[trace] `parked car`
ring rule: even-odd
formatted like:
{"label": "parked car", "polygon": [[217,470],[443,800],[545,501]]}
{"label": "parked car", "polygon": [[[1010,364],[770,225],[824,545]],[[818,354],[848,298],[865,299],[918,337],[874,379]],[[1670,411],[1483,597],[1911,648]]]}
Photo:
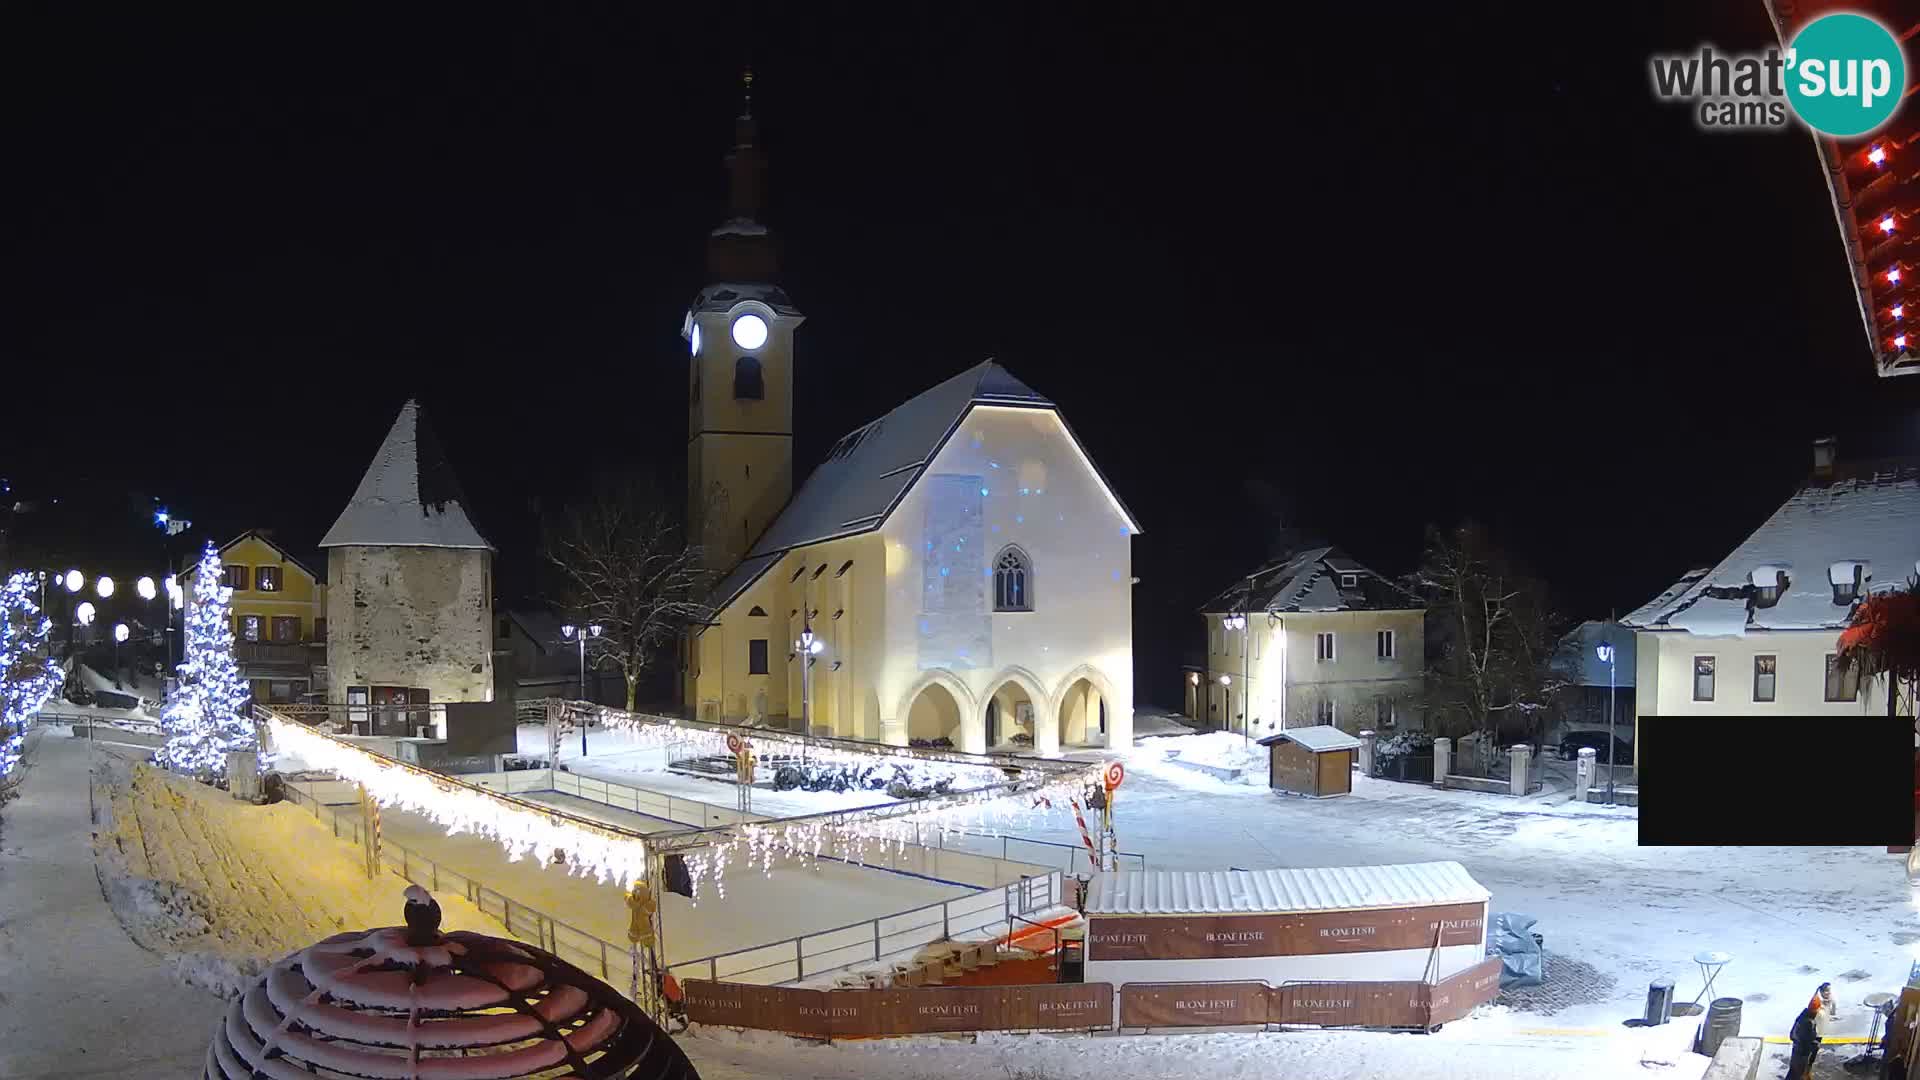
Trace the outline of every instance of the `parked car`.
{"label": "parked car", "polygon": [[[1604,765],[1608,760],[1609,733],[1602,731],[1579,731],[1568,734],[1561,742],[1560,749],[1562,760],[1575,761],[1581,748],[1593,748],[1596,752],[1597,760]],[[1634,761],[1632,743],[1614,736],[1612,741],[1617,764],[1630,764]]]}

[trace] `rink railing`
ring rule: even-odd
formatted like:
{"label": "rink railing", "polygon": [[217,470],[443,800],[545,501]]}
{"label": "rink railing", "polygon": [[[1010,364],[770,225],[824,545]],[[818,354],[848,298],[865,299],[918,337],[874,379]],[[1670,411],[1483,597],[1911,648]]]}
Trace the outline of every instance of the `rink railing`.
{"label": "rink railing", "polygon": [[1063,905],[1061,875],[1056,871],[917,908],[766,944],[666,965],[675,978],[758,984],[788,983],[855,966],[917,955],[922,948],[963,935],[1003,938],[1017,932],[1018,918]]}
{"label": "rink railing", "polygon": [[[485,914],[501,923],[511,934],[553,953],[625,992],[629,990],[634,973],[628,948],[605,940],[501,893],[476,877],[458,872],[383,835],[380,841],[381,863],[404,879],[432,890],[456,889]],[[309,809],[317,818],[329,824],[334,836],[364,845],[363,824],[357,806],[338,807],[321,802],[312,792],[300,789],[298,781],[288,781],[285,787],[288,799]],[[650,975],[643,970],[641,984],[650,986]]]}

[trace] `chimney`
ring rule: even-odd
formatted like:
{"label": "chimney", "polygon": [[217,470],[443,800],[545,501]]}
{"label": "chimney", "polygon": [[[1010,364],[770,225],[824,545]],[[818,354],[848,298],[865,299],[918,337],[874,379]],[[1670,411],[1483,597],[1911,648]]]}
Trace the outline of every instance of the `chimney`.
{"label": "chimney", "polygon": [[1829,436],[1814,440],[1813,446],[1814,477],[1818,479],[1830,479],[1834,474],[1837,451],[1837,443],[1834,437]]}

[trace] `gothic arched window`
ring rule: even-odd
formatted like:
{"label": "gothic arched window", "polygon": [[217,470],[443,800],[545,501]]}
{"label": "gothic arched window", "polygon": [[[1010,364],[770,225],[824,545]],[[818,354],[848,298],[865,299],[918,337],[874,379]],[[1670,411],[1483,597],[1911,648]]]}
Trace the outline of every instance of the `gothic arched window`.
{"label": "gothic arched window", "polygon": [[1032,594],[1032,567],[1029,557],[1018,547],[1008,545],[996,558],[994,565],[994,610],[999,611],[1033,611]]}
{"label": "gothic arched window", "polygon": [[757,356],[743,355],[736,360],[734,379],[734,398],[759,400],[764,398],[764,388],[761,364]]}

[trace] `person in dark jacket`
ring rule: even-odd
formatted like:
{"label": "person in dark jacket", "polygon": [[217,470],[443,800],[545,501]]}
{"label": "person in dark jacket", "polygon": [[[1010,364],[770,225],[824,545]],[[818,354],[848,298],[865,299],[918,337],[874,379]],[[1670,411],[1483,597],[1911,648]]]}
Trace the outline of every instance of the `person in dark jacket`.
{"label": "person in dark jacket", "polygon": [[1793,1024],[1790,1033],[1792,1052],[1786,1080],[1809,1080],[1813,1061],[1820,1044],[1820,1037],[1816,1028],[1814,1008],[1803,1008]]}

